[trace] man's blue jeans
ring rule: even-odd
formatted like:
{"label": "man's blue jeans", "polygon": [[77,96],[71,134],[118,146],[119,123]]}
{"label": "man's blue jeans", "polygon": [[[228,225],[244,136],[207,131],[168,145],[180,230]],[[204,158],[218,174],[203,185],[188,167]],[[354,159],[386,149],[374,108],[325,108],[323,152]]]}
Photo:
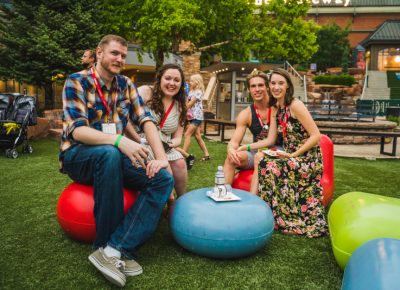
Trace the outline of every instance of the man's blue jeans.
{"label": "man's blue jeans", "polygon": [[[109,145],[92,146],[88,145],[77,145],[65,151],[63,163],[63,171],[69,175],[75,182],[86,184],[92,184],[94,189],[94,213],[96,225],[96,237],[94,247],[101,247],[107,244],[117,249],[129,258],[133,258],[137,249],[149,238],[156,228],[164,206],[172,190],[174,182],[172,176],[164,169],[160,170],[154,178],[147,178],[145,169],[134,167],[130,159],[113,146]],[[123,211],[123,186],[141,192],[125,217]]]}

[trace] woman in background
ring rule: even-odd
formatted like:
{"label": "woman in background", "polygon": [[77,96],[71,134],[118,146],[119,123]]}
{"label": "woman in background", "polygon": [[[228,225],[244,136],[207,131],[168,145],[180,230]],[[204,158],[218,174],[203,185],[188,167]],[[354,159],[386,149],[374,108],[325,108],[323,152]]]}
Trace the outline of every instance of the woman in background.
{"label": "woman in background", "polygon": [[187,103],[187,116],[188,124],[184,136],[183,155],[186,157],[187,163],[190,168],[193,164],[194,160],[194,156],[187,153],[189,149],[191,141],[191,137],[194,135],[196,140],[200,147],[203,152],[203,157],[199,160],[206,161],[210,159],[210,156],[207,148],[202,138],[200,130],[200,126],[204,119],[203,112],[203,106],[202,102],[204,95],[204,90],[205,90],[202,76],[199,74],[195,74],[190,77],[189,84],[189,91]]}

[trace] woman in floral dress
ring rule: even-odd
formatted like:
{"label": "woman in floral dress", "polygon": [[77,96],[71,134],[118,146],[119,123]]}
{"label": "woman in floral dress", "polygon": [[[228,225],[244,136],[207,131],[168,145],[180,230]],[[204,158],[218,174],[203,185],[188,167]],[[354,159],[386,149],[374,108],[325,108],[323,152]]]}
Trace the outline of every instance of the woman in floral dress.
{"label": "woman in floral dress", "polygon": [[[250,145],[251,150],[273,145],[277,137],[281,138],[284,150],[283,152],[274,152],[275,156],[266,155],[260,162],[258,167],[259,181],[259,196],[265,200],[272,209],[275,219],[275,227],[285,233],[304,235],[308,237],[317,237],[329,233],[325,217],[325,210],[322,204],[322,187],[320,182],[322,175],[322,156],[318,145],[320,138],[320,132],[304,104],[293,96],[294,89],[289,75],[284,69],[276,69],[270,74],[269,85],[270,105],[275,107],[274,112],[276,116],[272,120],[268,138]],[[248,144],[240,148],[244,150]]]}

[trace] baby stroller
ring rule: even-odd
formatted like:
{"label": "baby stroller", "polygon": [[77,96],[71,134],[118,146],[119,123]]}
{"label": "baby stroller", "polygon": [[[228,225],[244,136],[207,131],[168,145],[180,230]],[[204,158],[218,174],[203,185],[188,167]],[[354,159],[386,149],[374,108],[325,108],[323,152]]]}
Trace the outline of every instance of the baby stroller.
{"label": "baby stroller", "polygon": [[24,144],[23,148],[23,152],[32,153],[33,149],[28,140],[27,132],[28,126],[35,125],[37,124],[37,114],[35,105],[36,101],[35,97],[18,94],[0,94],[0,147],[5,149],[6,156],[10,158],[18,158],[18,152],[16,148],[19,144]]}

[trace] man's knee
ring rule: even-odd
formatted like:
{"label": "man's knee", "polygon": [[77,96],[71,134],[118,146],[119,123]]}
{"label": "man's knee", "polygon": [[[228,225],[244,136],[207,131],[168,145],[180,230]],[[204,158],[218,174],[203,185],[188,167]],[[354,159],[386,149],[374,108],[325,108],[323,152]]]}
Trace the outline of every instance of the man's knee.
{"label": "man's knee", "polygon": [[100,146],[96,146],[96,154],[99,164],[103,163],[105,165],[109,166],[111,165],[120,166],[120,165],[122,161],[122,153],[115,147],[111,145],[102,145]]}
{"label": "man's knee", "polygon": [[171,190],[174,184],[174,179],[172,175],[165,169],[161,169],[156,175],[154,178],[155,179],[155,183],[158,184],[162,185],[166,187],[171,187]]}
{"label": "man's knee", "polygon": [[121,153],[118,148],[115,147],[111,145],[98,145],[100,146],[95,146],[94,149],[98,155],[104,157],[117,158],[121,158]]}

